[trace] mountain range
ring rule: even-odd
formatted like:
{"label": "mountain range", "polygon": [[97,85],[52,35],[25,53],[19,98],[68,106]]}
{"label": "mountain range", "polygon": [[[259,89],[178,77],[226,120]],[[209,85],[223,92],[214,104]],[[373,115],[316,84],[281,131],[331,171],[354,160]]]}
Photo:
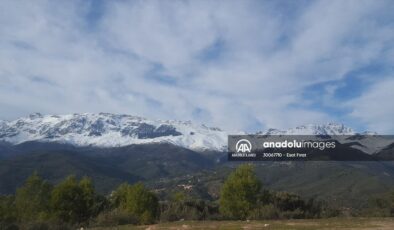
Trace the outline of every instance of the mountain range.
{"label": "mountain range", "polygon": [[[53,183],[57,183],[71,173],[78,177],[89,176],[93,179],[98,190],[106,194],[115,188],[119,183],[142,181],[164,197],[169,196],[173,191],[188,187],[188,192],[205,199],[217,199],[221,185],[226,177],[239,163],[227,161],[227,131],[193,123],[189,121],[153,120],[135,116],[103,113],[95,114],[82,114],[58,115],[46,115],[36,114],[10,121],[0,121],[0,194],[12,194],[34,170]],[[334,162],[255,162],[257,174],[265,186],[277,190],[295,192],[305,197],[312,197],[335,201],[341,205],[352,206],[366,204],[368,197],[381,194],[394,187],[394,166],[392,162]],[[382,142],[378,134],[370,132],[358,133],[342,124],[329,123],[304,125],[287,130],[270,129],[256,134],[289,135],[332,135],[343,136],[344,148],[350,147],[370,154],[379,152],[383,157],[392,154],[394,146],[391,142]],[[245,131],[236,134],[247,134]]]}
{"label": "mountain range", "polygon": [[42,115],[38,113],[11,121],[0,121],[0,140],[14,144],[18,144],[29,141],[54,142],[82,146],[109,147],[117,147],[135,144],[160,143],[168,143],[194,150],[208,150],[223,151],[226,147],[227,137],[227,133],[217,128],[208,127],[204,125],[196,125],[189,121],[152,120],[140,117],[128,115],[120,115],[104,113],[94,114],[47,115]]}
{"label": "mountain range", "polygon": [[[227,137],[230,133],[224,131],[218,128],[208,127],[204,125],[198,125],[189,121],[159,120],[154,120],[136,116],[111,114],[107,113],[91,114],[86,113],[82,114],[58,115],[43,115],[36,113],[29,116],[10,121],[4,121],[0,120],[0,140],[14,145],[29,141],[50,142],[69,144],[76,146],[113,147],[118,147],[136,144],[167,143],[197,151],[225,151],[227,147]],[[310,124],[300,126],[286,130],[269,129],[267,131],[255,133],[262,135],[352,135],[358,134],[352,129],[342,124],[332,123],[325,124]],[[382,148],[393,142],[385,142],[378,148]],[[360,134],[376,135],[376,133],[369,132],[365,132]],[[239,134],[246,134],[246,132],[240,132]],[[377,151],[375,149],[369,151]]]}

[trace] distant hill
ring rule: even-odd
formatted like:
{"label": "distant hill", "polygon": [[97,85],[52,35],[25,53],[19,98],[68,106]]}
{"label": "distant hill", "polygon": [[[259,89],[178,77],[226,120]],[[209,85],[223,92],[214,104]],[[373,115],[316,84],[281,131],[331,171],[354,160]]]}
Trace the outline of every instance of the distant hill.
{"label": "distant hill", "polygon": [[[26,142],[19,145],[2,145],[0,153],[3,157],[0,161],[0,193],[5,194],[13,193],[17,187],[21,185],[29,175],[36,171],[46,179],[55,184],[68,175],[73,174],[79,177],[86,176],[92,177],[98,190],[105,195],[121,183],[126,182],[133,183],[141,180],[151,188],[159,192],[162,197],[169,197],[173,191],[183,190],[201,198],[214,200],[218,197],[221,185],[230,172],[240,163],[227,161],[224,153],[217,152],[203,153],[197,152],[174,145],[165,143],[134,145],[112,148],[82,147],[54,143]],[[257,174],[266,188],[282,191],[294,192],[304,197],[309,197],[325,199],[346,206],[361,206],[367,202],[369,197],[387,192],[390,189],[394,188],[394,163],[390,162],[255,162]]]}
{"label": "distant hill", "polygon": [[[128,182],[132,183],[138,181],[159,180],[164,177],[171,177],[195,172],[205,168],[212,168],[213,161],[203,155],[184,148],[169,144],[134,145],[116,148],[95,148],[91,147],[79,148],[67,145],[55,144],[47,144],[38,142],[29,142],[21,145],[17,145],[13,147],[9,147],[1,153],[4,158],[0,160],[0,193],[13,193],[17,187],[21,185],[27,177],[36,171],[45,178],[52,182],[56,183],[68,175],[73,174],[80,177],[85,175],[93,178],[96,183],[98,190],[102,192],[108,192],[116,186],[123,182]],[[7,154],[11,150],[14,154]]]}

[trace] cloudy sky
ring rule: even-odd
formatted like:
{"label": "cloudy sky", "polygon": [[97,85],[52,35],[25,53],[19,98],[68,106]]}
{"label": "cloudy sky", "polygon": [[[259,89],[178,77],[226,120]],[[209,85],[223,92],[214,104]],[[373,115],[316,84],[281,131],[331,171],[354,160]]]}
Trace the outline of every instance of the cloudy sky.
{"label": "cloudy sky", "polygon": [[85,112],[104,112],[133,114],[151,118],[189,120],[219,127],[229,130],[262,130],[270,127],[286,128],[308,123],[341,122],[359,131],[370,130],[394,134],[394,1],[364,0],[286,1],[202,1],[123,1],[38,1],[1,0],[0,5],[0,119],[12,119],[35,112],[58,114]]}

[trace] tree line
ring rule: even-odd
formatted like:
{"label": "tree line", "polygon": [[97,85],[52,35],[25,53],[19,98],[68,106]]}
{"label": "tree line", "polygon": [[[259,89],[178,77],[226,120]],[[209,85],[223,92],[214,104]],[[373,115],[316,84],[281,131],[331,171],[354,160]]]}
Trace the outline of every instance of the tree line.
{"label": "tree line", "polygon": [[[200,200],[189,196],[183,192],[176,192],[170,200],[160,201],[156,194],[148,189],[141,182],[131,185],[126,183],[122,184],[109,195],[105,196],[96,193],[92,180],[86,177],[79,180],[74,176],[69,176],[57,185],[50,184],[35,173],[28,178],[22,187],[17,189],[15,195],[5,196],[0,196],[0,229],[68,229],[78,226],[113,226],[125,224],[150,224],[160,222],[184,220],[226,220],[312,218],[330,217],[339,215],[338,210],[331,209],[323,202],[312,199],[306,200],[295,194],[284,192],[275,192],[264,189],[255,174],[253,166],[245,164],[240,166],[228,176],[222,187],[219,200],[215,201]],[[390,203],[380,201],[382,207],[386,208],[388,215],[394,214],[394,202]],[[373,212],[378,213],[376,207]]]}

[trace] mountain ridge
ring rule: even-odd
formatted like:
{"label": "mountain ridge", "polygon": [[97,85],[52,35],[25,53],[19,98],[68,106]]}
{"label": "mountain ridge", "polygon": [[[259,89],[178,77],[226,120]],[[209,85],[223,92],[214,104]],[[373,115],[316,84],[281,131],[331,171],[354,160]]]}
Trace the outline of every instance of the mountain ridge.
{"label": "mountain ridge", "polygon": [[167,142],[178,146],[196,150],[214,150],[221,151],[225,149],[225,145],[227,138],[227,134],[221,130],[217,128],[208,127],[204,125],[196,125],[188,121],[152,120],[137,116],[103,113],[93,114],[85,113],[83,114],[55,115],[48,115],[34,114],[27,117],[21,118],[11,121],[0,121],[0,140],[15,144],[19,144],[28,141],[36,141],[65,143],[82,146],[118,147],[134,144],[157,143]]}
{"label": "mountain ridge", "polygon": [[[155,120],[137,116],[121,114],[99,113],[80,113],[61,115],[43,115],[39,113],[35,113],[28,116],[9,121],[0,120],[0,141],[17,144],[29,141],[54,142],[64,143],[79,146],[114,147],[118,147],[136,144],[159,143],[169,143],[186,148],[199,151],[209,150],[218,151],[225,151],[227,147],[227,137],[229,133],[220,129],[196,124],[190,121],[164,120]],[[298,126],[287,130],[269,129],[267,131],[254,133],[265,135],[353,135],[358,133],[343,124],[335,123],[330,123],[322,124],[310,124]],[[377,133],[365,132],[361,134],[375,135]],[[248,134],[245,131],[240,134]]]}

